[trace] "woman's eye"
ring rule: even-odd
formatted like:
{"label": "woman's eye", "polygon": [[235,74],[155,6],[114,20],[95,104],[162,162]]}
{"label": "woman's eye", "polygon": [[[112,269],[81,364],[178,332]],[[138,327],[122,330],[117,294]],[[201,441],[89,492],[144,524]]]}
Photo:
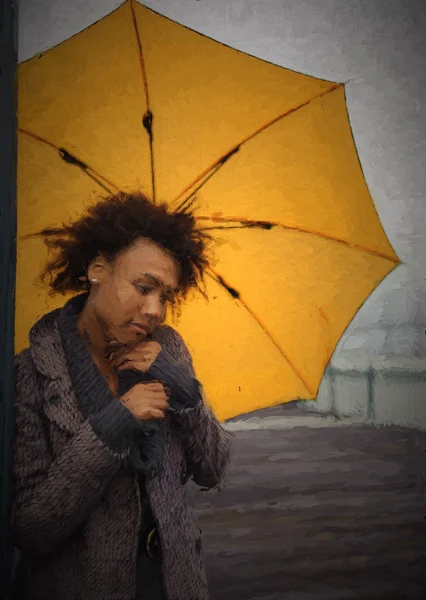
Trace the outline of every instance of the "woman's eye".
{"label": "woman's eye", "polygon": [[[149,293],[153,291],[153,288],[148,286],[144,286],[139,284],[135,284],[136,289],[143,295],[145,296],[149,294]],[[168,294],[163,294],[160,296],[160,300],[161,304],[165,305],[168,303],[172,304],[173,302],[173,297],[172,297]]]}
{"label": "woman's eye", "polygon": [[145,286],[137,285],[137,289],[144,295],[148,294],[151,288]]}

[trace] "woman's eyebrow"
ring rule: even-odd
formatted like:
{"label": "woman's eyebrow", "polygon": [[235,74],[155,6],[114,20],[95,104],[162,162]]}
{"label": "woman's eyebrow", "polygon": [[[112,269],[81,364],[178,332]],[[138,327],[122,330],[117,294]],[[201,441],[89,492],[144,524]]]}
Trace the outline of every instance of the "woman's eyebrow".
{"label": "woman's eyebrow", "polygon": [[178,288],[174,288],[171,286],[164,284],[164,282],[158,277],[152,274],[148,273],[143,273],[144,278],[148,280],[154,285],[157,287],[161,287],[165,289],[167,292],[172,293],[178,293]]}
{"label": "woman's eyebrow", "polygon": [[143,273],[143,277],[148,280],[154,285],[155,285],[158,287],[164,287],[164,284],[162,280],[158,277],[152,274],[148,273]]}

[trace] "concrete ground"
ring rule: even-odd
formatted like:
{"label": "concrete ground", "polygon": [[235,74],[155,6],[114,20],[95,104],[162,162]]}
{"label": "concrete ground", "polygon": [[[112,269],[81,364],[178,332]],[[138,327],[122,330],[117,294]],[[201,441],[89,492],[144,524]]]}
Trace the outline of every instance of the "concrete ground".
{"label": "concrete ground", "polygon": [[234,454],[227,487],[219,492],[194,491],[203,537],[203,547],[213,600],[356,600],[426,600],[426,500],[423,479],[426,474],[426,432],[393,427],[375,427],[338,421],[334,418],[308,414],[290,405],[239,418],[227,425],[235,433]]}

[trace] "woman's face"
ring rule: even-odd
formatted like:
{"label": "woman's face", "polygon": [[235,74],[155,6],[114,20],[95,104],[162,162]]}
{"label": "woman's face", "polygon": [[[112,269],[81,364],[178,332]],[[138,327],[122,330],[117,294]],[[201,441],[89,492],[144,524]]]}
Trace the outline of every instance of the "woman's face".
{"label": "woman's face", "polygon": [[178,290],[179,268],[175,260],[156,244],[146,239],[140,239],[132,246],[118,255],[114,261],[110,262],[101,257],[92,262],[87,273],[92,283],[89,298],[90,305],[96,319],[103,330],[107,341],[116,341],[122,344],[129,344],[150,336],[158,325],[164,320],[167,306],[174,298]]}

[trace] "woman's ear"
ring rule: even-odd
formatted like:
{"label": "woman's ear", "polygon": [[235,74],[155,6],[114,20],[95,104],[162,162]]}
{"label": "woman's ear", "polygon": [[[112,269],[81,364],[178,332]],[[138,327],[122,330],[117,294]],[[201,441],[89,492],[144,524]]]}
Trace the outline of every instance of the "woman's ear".
{"label": "woman's ear", "polygon": [[91,285],[102,283],[109,274],[111,270],[110,264],[103,255],[98,255],[90,264],[87,271],[87,277]]}

